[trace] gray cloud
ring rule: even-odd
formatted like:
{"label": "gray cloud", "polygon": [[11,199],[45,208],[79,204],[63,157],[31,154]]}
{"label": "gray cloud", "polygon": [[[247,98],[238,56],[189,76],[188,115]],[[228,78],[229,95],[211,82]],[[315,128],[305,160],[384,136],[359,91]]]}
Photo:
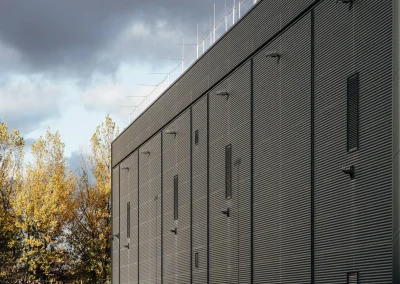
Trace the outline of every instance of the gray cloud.
{"label": "gray cloud", "polygon": [[[19,59],[25,63],[29,70],[47,72],[52,75],[67,76],[73,75],[88,76],[94,71],[109,73],[116,70],[121,59],[142,60],[153,58],[157,58],[157,54],[180,54],[180,49],[173,45],[183,34],[190,35],[194,40],[197,23],[207,23],[212,11],[212,1],[185,0],[154,0],[150,1],[122,0],[111,1],[107,0],[85,0],[57,1],[47,0],[25,1],[3,0],[0,5],[0,40],[13,49],[20,55]],[[120,34],[130,30],[132,34],[126,33],[125,39]],[[165,35],[169,37],[165,42]]]}
{"label": "gray cloud", "polygon": [[[125,96],[133,91],[140,94],[147,94],[148,90],[123,86],[116,77],[122,63],[139,72],[144,65],[143,73],[168,71],[167,62],[158,58],[168,56],[179,58],[181,54],[181,47],[173,44],[181,42],[183,35],[186,43],[194,43],[196,35],[196,24],[209,24],[209,18],[213,13],[213,3],[224,7],[224,0],[151,0],[147,1],[129,0],[73,0],[65,1],[43,0],[27,1],[1,0],[0,5],[0,119],[19,130],[24,135],[40,127],[46,121],[60,117],[66,105],[65,98],[78,93],[83,104],[88,110],[105,111],[122,114],[125,118],[129,109],[118,108],[117,105],[128,103]],[[150,83],[157,80],[158,76],[148,75]],[[170,62],[170,68],[177,62]],[[129,103],[136,103],[129,99]],[[141,81],[134,83],[146,83]]]}
{"label": "gray cloud", "polygon": [[23,135],[30,132],[36,128],[43,120],[54,117],[58,117],[60,114],[60,110],[58,105],[60,100],[66,95],[62,89],[53,82],[51,82],[42,78],[26,77],[22,78],[18,77],[0,81],[0,119],[6,122],[10,128],[17,128]]}

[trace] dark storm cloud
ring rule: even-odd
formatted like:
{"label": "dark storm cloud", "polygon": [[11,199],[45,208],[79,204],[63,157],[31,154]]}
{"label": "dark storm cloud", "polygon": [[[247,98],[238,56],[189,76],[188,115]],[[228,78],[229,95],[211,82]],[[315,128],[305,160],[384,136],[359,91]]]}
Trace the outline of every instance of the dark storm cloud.
{"label": "dark storm cloud", "polygon": [[[34,72],[48,72],[54,75],[68,76],[72,74],[81,76],[88,75],[95,70],[101,72],[113,72],[117,67],[120,60],[136,60],[153,58],[157,60],[157,54],[161,53],[159,48],[164,48],[167,54],[180,49],[172,44],[184,34],[191,35],[194,39],[196,30],[195,25],[207,23],[212,11],[212,2],[221,2],[223,7],[224,0],[209,1],[187,0],[154,0],[150,1],[124,0],[74,0],[64,1],[44,0],[26,1],[2,0],[0,4],[0,41],[13,48],[21,54],[21,60]],[[135,42],[127,42],[125,50],[114,50],[120,39],[121,32],[135,22],[143,23],[154,37],[153,39],[137,37]],[[157,38],[163,31],[176,33],[176,37],[167,42],[161,36],[158,42]],[[160,22],[164,21],[165,25],[159,26]]]}

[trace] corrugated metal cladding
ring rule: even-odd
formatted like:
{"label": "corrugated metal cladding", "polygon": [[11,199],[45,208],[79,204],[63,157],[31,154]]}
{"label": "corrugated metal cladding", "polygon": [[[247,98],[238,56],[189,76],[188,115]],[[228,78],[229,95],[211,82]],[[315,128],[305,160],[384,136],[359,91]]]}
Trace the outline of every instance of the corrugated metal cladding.
{"label": "corrugated metal cladding", "polygon": [[[377,1],[356,1],[351,9],[346,5],[339,5],[332,1],[325,1],[315,9],[315,275],[316,283],[346,283],[345,272],[358,271],[360,283],[392,283],[392,170],[391,166],[392,144],[392,74],[391,70],[392,54],[392,1]],[[347,152],[346,130],[347,120],[346,115],[347,77],[359,72],[359,151]],[[353,180],[341,171],[342,166],[355,166],[355,179]]]}
{"label": "corrugated metal cladding", "polygon": [[[392,266],[399,255],[393,255],[393,198],[392,169],[393,102],[393,1],[369,0],[348,1],[320,0],[311,1],[263,0],[210,50],[113,143],[112,198],[112,283],[161,283],[165,284],[210,283],[326,284],[353,283],[397,283],[392,276],[397,274]],[[348,86],[349,78],[356,78],[357,95]],[[128,202],[131,214],[127,217]]]}
{"label": "corrugated metal cladding", "polygon": [[[190,241],[190,198],[191,194],[190,181],[190,141],[191,137],[190,128],[190,108],[175,120],[166,126],[163,131],[163,198],[164,203],[163,220],[163,238],[164,242],[163,261],[163,283],[168,284],[183,284],[190,283],[190,250],[191,246]],[[177,176],[177,190],[178,196],[176,201],[174,198],[174,177]],[[177,209],[177,219],[174,218],[174,209]]]}
{"label": "corrugated metal cladding", "polygon": [[[311,131],[311,33],[311,16],[307,15],[260,52],[254,59],[254,248],[254,275],[255,283],[310,283],[311,253],[311,177],[310,155]],[[277,53],[281,57],[270,57],[271,53]]]}
{"label": "corrugated metal cladding", "polygon": [[[138,263],[138,253],[137,249],[138,241],[138,167],[138,155],[136,151],[120,164],[120,199],[121,221],[120,240],[121,244],[120,249],[121,258],[120,271],[121,279],[120,283],[138,283],[137,279]],[[127,204],[130,203],[130,218],[127,218]],[[127,230],[129,226],[130,228],[129,237]],[[128,222],[131,224],[128,226]]]}
{"label": "corrugated metal cladding", "polygon": [[198,141],[197,146],[193,138],[192,145],[192,251],[192,264],[196,260],[194,259],[196,252],[198,255],[198,267],[192,266],[192,284],[198,284],[207,283],[207,206],[208,202],[207,195],[207,143],[208,139],[207,124],[207,96],[205,96],[192,107],[192,137],[194,137],[196,130],[198,134]]}
{"label": "corrugated metal cladding", "polygon": [[[209,245],[210,283],[250,283],[250,277],[250,152],[250,100],[251,96],[250,81],[250,63],[247,63],[239,69],[212,90],[209,94],[209,175],[210,238]],[[225,191],[226,182],[225,163],[225,147],[231,144],[232,158],[232,197],[226,198]]]}
{"label": "corrugated metal cladding", "polygon": [[211,87],[236,66],[258,48],[311,4],[314,0],[262,0],[232,29],[223,37],[173,85],[144,113],[113,142],[112,149],[112,161],[113,167],[138,147],[152,135],[163,127],[169,121],[195,101]]}
{"label": "corrugated metal cladding", "polygon": [[139,283],[161,283],[161,261],[162,257],[161,252],[161,221],[162,223],[161,214],[161,134],[158,134],[139,148],[139,216],[138,220],[139,226],[139,278]]}

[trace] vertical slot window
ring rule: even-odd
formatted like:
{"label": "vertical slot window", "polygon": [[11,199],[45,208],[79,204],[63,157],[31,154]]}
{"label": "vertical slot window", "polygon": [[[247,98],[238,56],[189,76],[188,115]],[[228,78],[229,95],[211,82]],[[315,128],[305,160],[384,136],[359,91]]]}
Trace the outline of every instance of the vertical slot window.
{"label": "vertical slot window", "polygon": [[195,130],[195,136],[194,134],[195,138],[194,136],[195,144],[196,145],[198,145],[199,141],[199,131],[197,130]]}
{"label": "vertical slot window", "polygon": [[175,175],[174,178],[174,220],[177,220],[178,218],[178,175]]}
{"label": "vertical slot window", "polygon": [[199,254],[197,251],[195,254],[195,268],[199,268]]}
{"label": "vertical slot window", "polygon": [[127,238],[130,238],[130,202],[128,202],[127,205]]}
{"label": "vertical slot window", "polygon": [[226,199],[230,199],[232,196],[232,147],[231,145],[227,145],[225,148],[225,197]]}
{"label": "vertical slot window", "polygon": [[347,78],[347,151],[350,152],[358,150],[359,138],[359,74],[357,73]]}
{"label": "vertical slot window", "polygon": [[359,273],[357,272],[351,272],[347,273],[347,284],[359,284]]}

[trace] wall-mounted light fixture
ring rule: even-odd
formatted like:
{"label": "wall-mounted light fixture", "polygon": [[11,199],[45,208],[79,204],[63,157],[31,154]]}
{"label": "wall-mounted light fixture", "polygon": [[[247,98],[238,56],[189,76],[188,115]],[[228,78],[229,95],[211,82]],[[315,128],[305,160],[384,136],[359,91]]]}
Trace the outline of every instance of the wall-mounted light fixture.
{"label": "wall-mounted light fixture", "polygon": [[349,4],[349,10],[351,10],[353,6],[354,2],[354,0],[337,0],[336,3],[343,4]]}
{"label": "wall-mounted light fixture", "polygon": [[165,132],[165,134],[170,134],[175,136],[176,138],[176,133],[177,135],[176,131],[170,129],[166,129]]}
{"label": "wall-mounted light fixture", "polygon": [[278,63],[279,63],[281,57],[281,53],[280,55],[277,51],[269,51],[271,52],[267,52],[265,55],[268,59],[268,57],[272,58],[276,58]]}
{"label": "wall-mounted light fixture", "polygon": [[129,167],[122,167],[121,170],[127,170],[129,173]]}
{"label": "wall-mounted light fixture", "polygon": [[113,235],[116,237],[119,238],[119,233],[117,233]]}
{"label": "wall-mounted light fixture", "polygon": [[225,91],[219,91],[215,93],[217,94],[215,95],[222,96],[226,96],[227,101],[229,97],[229,93]]}
{"label": "wall-mounted light fixture", "polygon": [[350,176],[351,180],[353,180],[355,176],[355,168],[352,164],[351,166],[343,166],[342,168],[342,172],[349,175]]}
{"label": "wall-mounted light fixture", "polygon": [[150,151],[146,150],[145,150],[141,152],[141,154],[150,155]]}

